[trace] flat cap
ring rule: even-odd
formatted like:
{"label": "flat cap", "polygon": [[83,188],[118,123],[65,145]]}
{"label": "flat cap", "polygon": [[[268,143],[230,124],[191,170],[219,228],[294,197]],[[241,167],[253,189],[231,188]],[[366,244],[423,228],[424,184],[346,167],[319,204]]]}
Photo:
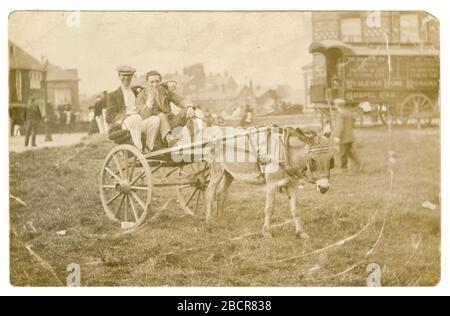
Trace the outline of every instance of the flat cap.
{"label": "flat cap", "polygon": [[136,69],[130,66],[121,66],[116,69],[119,74],[132,74],[136,73]]}

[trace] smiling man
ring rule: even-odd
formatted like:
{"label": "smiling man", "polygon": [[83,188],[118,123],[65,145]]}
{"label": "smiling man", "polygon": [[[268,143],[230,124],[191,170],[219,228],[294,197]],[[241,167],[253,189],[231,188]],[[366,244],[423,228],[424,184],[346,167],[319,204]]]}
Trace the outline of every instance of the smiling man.
{"label": "smiling man", "polygon": [[[172,134],[172,130],[178,127],[182,127],[187,126],[193,135],[194,126],[191,119],[195,117],[195,108],[189,100],[177,94],[169,83],[162,83],[162,77],[160,73],[156,71],[149,71],[146,76],[147,86],[137,97],[137,105],[144,108],[140,111],[143,117],[152,116],[157,116],[160,120],[160,127],[161,137],[167,142],[169,147],[173,146],[177,143],[177,139]],[[172,113],[171,104],[172,103],[183,109],[177,114]]]}

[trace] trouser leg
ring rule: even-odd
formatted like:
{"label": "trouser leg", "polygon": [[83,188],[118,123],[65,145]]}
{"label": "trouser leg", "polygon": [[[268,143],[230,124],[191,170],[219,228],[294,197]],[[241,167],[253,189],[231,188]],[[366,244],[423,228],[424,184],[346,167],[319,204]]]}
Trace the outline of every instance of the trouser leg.
{"label": "trouser leg", "polygon": [[26,121],[26,127],[25,142],[25,146],[27,147],[29,143],[29,141],[31,134],[31,121]]}
{"label": "trouser leg", "polygon": [[191,138],[192,139],[195,133],[195,126],[194,128],[195,123],[193,119],[188,119],[187,114],[187,110],[183,108],[177,115],[173,115],[169,118],[169,122],[172,130],[176,128],[181,128],[186,126],[188,128]]}
{"label": "trouser leg", "polygon": [[142,151],[143,150],[142,141],[141,136],[142,138],[142,120],[140,116],[141,115],[132,115],[128,117],[123,121],[122,129],[123,128],[129,130],[131,135],[132,140],[134,144],[138,149]]}
{"label": "trouser leg", "polygon": [[14,128],[14,132],[13,136],[20,136],[20,125],[15,125]]}
{"label": "trouser leg", "polygon": [[178,114],[169,116],[168,118],[171,129],[175,129],[177,127],[185,127],[188,121],[187,116],[187,111],[186,109],[182,109]]}
{"label": "trouser leg", "polygon": [[31,123],[32,127],[31,132],[32,142],[32,146],[36,146],[36,141],[37,131],[38,123],[39,122],[35,121]]}
{"label": "trouser leg", "polygon": [[160,130],[161,119],[157,116],[151,116],[142,122],[143,127],[143,131],[146,135],[146,144],[147,148],[151,151],[153,151],[158,134]]}
{"label": "trouser leg", "polygon": [[340,150],[341,168],[343,169],[347,169],[348,167],[348,145],[350,144],[341,144],[340,146]]}
{"label": "trouser leg", "polygon": [[173,128],[172,127],[170,123],[170,121],[166,113],[159,113],[157,117],[159,118],[160,122],[160,131],[162,139],[165,140],[168,134],[170,134]]}

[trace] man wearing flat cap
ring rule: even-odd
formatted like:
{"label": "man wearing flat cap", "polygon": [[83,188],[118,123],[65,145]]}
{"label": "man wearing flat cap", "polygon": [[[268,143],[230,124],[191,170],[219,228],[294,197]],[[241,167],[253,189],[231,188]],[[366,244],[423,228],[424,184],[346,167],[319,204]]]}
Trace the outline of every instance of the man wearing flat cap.
{"label": "man wearing flat cap", "polygon": [[[170,147],[176,144],[177,140],[172,134],[172,130],[178,127],[182,127],[187,126],[192,135],[194,131],[193,120],[191,120],[195,115],[195,109],[190,101],[177,94],[173,86],[173,81],[162,83],[162,77],[160,73],[156,71],[149,71],[146,75],[146,88],[137,96],[137,104],[141,109],[141,114],[143,117],[150,116],[156,116],[160,118],[160,130],[162,139],[166,141]],[[171,106],[172,103],[183,109],[177,114],[172,113]]]}
{"label": "man wearing flat cap", "polygon": [[121,82],[121,86],[115,91],[108,95],[107,102],[106,121],[110,126],[120,124],[122,128],[130,131],[131,137],[134,144],[139,150],[143,151],[142,137],[142,133],[146,133],[146,145],[149,150],[152,151],[160,128],[160,119],[156,116],[150,116],[143,119],[139,113],[136,104],[136,97],[138,93],[136,89],[131,87],[132,80],[136,70],[129,66],[120,66],[117,70]]}

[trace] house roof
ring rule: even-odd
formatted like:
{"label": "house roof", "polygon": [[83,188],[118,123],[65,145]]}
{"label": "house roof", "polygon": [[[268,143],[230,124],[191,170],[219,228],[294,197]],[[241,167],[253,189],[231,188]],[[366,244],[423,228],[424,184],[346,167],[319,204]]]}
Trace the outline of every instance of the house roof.
{"label": "house roof", "polygon": [[199,91],[199,93],[192,93],[187,96],[190,99],[195,100],[199,100],[204,101],[213,100],[217,101],[218,100],[229,100],[234,99],[235,95],[236,94],[231,92],[213,91]]}
{"label": "house roof", "polygon": [[49,65],[48,68],[47,81],[79,81],[78,73],[77,69],[63,69],[57,66],[51,65]]}
{"label": "house roof", "polygon": [[10,69],[16,69],[29,70],[42,71],[42,67],[40,62],[35,58],[29,54],[24,50],[12,42],[10,41],[8,42],[9,54],[9,65]]}

